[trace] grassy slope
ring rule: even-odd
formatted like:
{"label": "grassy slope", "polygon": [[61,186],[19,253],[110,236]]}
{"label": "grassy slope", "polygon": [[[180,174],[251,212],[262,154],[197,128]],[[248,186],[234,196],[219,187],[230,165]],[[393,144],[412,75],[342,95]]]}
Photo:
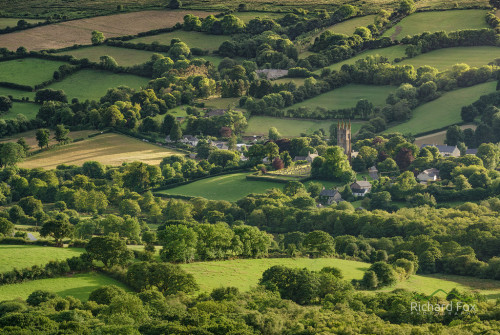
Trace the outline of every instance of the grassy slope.
{"label": "grassy slope", "polygon": [[[185,270],[193,274],[202,291],[210,291],[215,288],[223,286],[233,286],[245,291],[257,285],[262,273],[273,265],[306,268],[317,271],[326,266],[334,266],[341,269],[345,280],[361,279],[364,271],[371,265],[367,263],[331,258],[321,258],[317,259],[299,258],[294,259],[286,258],[278,259],[256,259],[234,260],[219,262],[202,262],[181,265]],[[407,281],[399,283],[394,287],[387,288],[382,291],[390,291],[396,288],[403,288],[429,294],[440,288],[446,291],[456,287],[460,289],[478,289],[490,299],[500,297],[500,289],[497,281],[474,278],[469,277],[436,275],[428,276],[414,276]]]}
{"label": "grassy slope", "polygon": [[455,90],[444,94],[440,98],[420,106],[413,111],[412,118],[408,121],[390,128],[386,130],[386,133],[393,132],[409,133],[416,134],[442,128],[451,125],[462,122],[460,114],[463,106],[470,104],[478,99],[482,95],[495,91],[496,82],[485,83],[466,88]]}
{"label": "grassy slope", "polygon": [[251,11],[247,12],[236,12],[232,14],[242,19],[245,23],[247,23],[251,20],[257,17],[260,17],[261,19],[268,18],[276,20],[284,16],[285,14],[280,13],[266,12],[254,12]]}
{"label": "grassy slope", "polygon": [[53,292],[63,297],[70,296],[86,301],[90,293],[94,290],[105,285],[116,285],[125,289],[128,290],[123,284],[113,279],[101,274],[93,273],[86,273],[84,274],[78,274],[71,276],[38,280],[21,283],[0,286],[0,294],[1,300],[10,300],[18,298],[25,299],[35,290],[45,290]]}
{"label": "grassy slope", "polygon": [[0,95],[3,96],[12,96],[13,98],[20,99],[27,97],[32,101],[33,101],[35,96],[35,92],[31,92],[14,89],[5,87],[0,87]]}
{"label": "grassy slope", "polygon": [[[282,189],[286,184],[268,181],[249,181],[245,178],[249,173],[244,172],[213,177],[204,179],[191,183],[170,189],[157,192],[158,194],[169,195],[180,195],[194,197],[204,197],[211,200],[218,200],[235,201],[240,199],[251,193],[263,193],[272,188],[277,188]],[[338,183],[321,181],[321,182],[327,189],[338,184]]]}
{"label": "grassy slope", "polygon": [[389,86],[359,85],[355,84],[351,84],[319,95],[313,98],[305,100],[303,102],[295,104],[284,109],[293,109],[301,107],[307,107],[311,108],[322,107],[330,110],[335,109],[339,109],[355,107],[357,102],[362,99],[367,99],[375,105],[383,105],[388,95],[395,90],[395,87]]}
{"label": "grassy slope", "polygon": [[415,13],[405,18],[395,26],[385,32],[383,36],[391,37],[396,31],[396,27],[401,27],[401,31],[394,37],[400,39],[408,35],[412,36],[418,34],[428,31],[428,32],[445,31],[456,31],[466,29],[472,29],[489,28],[485,21],[486,10],[450,10],[448,11],[440,11]]}
{"label": "grassy slope", "polygon": [[500,58],[500,48],[491,46],[478,46],[474,47],[461,47],[440,49],[426,53],[410,59],[406,59],[397,64],[408,64],[412,65],[416,68],[426,65],[429,65],[440,70],[445,70],[451,68],[454,64],[465,63],[472,67],[477,67],[488,64],[497,58]]}
{"label": "grassy slope", "polygon": [[204,50],[211,50],[209,51],[217,50],[220,45],[225,41],[232,39],[230,36],[218,35],[211,35],[199,32],[189,31],[177,30],[175,31],[156,35],[137,38],[127,42],[132,43],[143,43],[150,44],[154,42],[157,42],[164,45],[170,45],[171,39],[177,38],[184,42],[191,48],[196,47],[200,48]]}
{"label": "grassy slope", "polygon": [[[11,136],[5,137],[0,139],[0,143],[5,142],[16,142],[19,138],[24,137],[28,145],[30,146],[31,150],[35,149],[39,149],[38,144],[36,138],[36,130],[32,130],[16,134]],[[99,131],[93,130],[83,130],[79,131],[71,131],[68,136],[72,139],[85,138],[92,134],[95,134]],[[54,134],[55,133],[51,132],[51,139],[48,145],[52,145],[57,143],[53,138]]]}
{"label": "grassy slope", "polygon": [[89,70],[81,70],[59,82],[52,84],[48,88],[64,90],[67,95],[69,101],[73,98],[77,98],[81,101],[90,100],[96,100],[105,95],[108,89],[117,87],[122,85],[137,89],[147,84],[149,80],[147,78],[126,74],[117,74],[105,71]]}
{"label": "grassy slope", "polygon": [[[273,126],[277,128],[281,135],[288,137],[298,137],[302,133],[312,134],[315,130],[323,129],[328,133],[330,125],[333,123],[337,124],[337,121],[327,120],[319,120],[297,119],[282,118],[263,116],[252,116],[248,123],[248,127],[244,134],[251,135],[268,135],[268,129]],[[362,124],[361,122],[353,122],[352,127],[353,133],[356,133],[360,128]]]}
{"label": "grassy slope", "polygon": [[23,162],[19,164],[20,167],[29,168],[41,167],[47,169],[54,169],[58,164],[77,165],[81,165],[87,161],[97,161],[103,164],[116,166],[120,165],[124,162],[141,161],[148,164],[158,165],[164,157],[175,154],[183,154],[173,150],[161,147],[127,136],[110,133],[94,137],[83,141],[77,142],[52,149],[29,157]]}
{"label": "grassy slope", "polygon": [[55,70],[65,63],[63,62],[32,58],[27,58],[23,59],[19,59],[3,62],[0,63],[0,82],[12,82],[17,84],[33,86],[35,85],[51,79]]}
{"label": "grassy slope", "polygon": [[[405,57],[405,46],[400,45],[390,46],[392,47],[370,50],[366,51],[359,54],[349,59],[331,65],[326,68],[339,71],[343,64],[353,64],[360,59],[364,59],[369,56],[374,56],[378,55],[386,57],[391,61],[396,58]],[[321,73],[321,69],[314,72],[320,74]]]}
{"label": "grassy slope", "polygon": [[12,107],[8,112],[4,114],[0,114],[0,118],[8,120],[9,119],[16,119],[18,114],[21,114],[25,116],[28,120],[35,119],[39,109],[40,109],[40,105],[35,104],[31,103],[26,103],[14,102]]}
{"label": "grassy slope", "polygon": [[21,20],[21,19],[27,22],[28,23],[32,24],[44,21],[42,20],[33,19],[17,18],[0,18],[0,29],[3,29],[7,27],[16,27],[19,20]]}
{"label": "grassy slope", "polygon": [[99,46],[89,47],[72,50],[62,52],[58,54],[70,55],[78,59],[87,58],[91,61],[98,62],[100,57],[106,55],[114,58],[120,66],[132,66],[138,64],[142,64],[150,60],[154,52],[142,50],[128,49],[115,47],[104,45]]}
{"label": "grassy slope", "polygon": [[206,108],[222,109],[231,108],[237,107],[239,103],[240,98],[210,98],[212,99],[200,100],[198,101],[200,102],[204,102]]}
{"label": "grassy slope", "polygon": [[61,260],[73,257],[74,256],[79,256],[83,251],[83,249],[77,248],[61,248],[25,245],[0,245],[0,253],[3,259],[0,265],[0,273],[9,271],[15,268],[20,269],[35,265],[44,265],[52,260]]}
{"label": "grassy slope", "polygon": [[337,33],[349,35],[352,35],[357,27],[363,26],[364,27],[374,23],[375,15],[366,15],[368,16],[359,17],[348,20],[334,25],[325,29]]}

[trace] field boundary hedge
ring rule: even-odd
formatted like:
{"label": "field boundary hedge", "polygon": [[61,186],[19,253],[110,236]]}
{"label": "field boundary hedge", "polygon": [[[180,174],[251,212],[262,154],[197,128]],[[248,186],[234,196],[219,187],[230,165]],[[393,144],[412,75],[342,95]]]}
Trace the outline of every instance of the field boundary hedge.
{"label": "field boundary hedge", "polygon": [[166,190],[189,184],[193,182],[205,179],[224,175],[233,174],[239,173],[247,171],[251,171],[249,169],[245,168],[237,168],[239,169],[235,169],[226,171],[211,175],[209,175],[194,179],[181,182],[162,186],[152,189],[153,192],[157,192],[159,191]]}

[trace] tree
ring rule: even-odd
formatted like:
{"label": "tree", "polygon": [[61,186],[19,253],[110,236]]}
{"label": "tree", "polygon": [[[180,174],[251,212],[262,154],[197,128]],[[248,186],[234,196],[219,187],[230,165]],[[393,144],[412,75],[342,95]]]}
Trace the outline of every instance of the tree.
{"label": "tree", "polygon": [[8,236],[13,233],[14,228],[14,224],[5,218],[1,217],[0,218],[0,235],[7,236]]}
{"label": "tree", "polygon": [[105,39],[105,37],[103,33],[99,31],[95,30],[91,32],[91,41],[93,45],[98,45],[103,43]]}
{"label": "tree", "polygon": [[13,103],[12,103],[11,99],[5,96],[0,96],[0,112],[5,112],[9,111],[12,107]]}
{"label": "tree", "polygon": [[459,126],[456,125],[448,127],[446,134],[446,138],[445,143],[446,144],[450,146],[456,146],[459,142],[463,142],[464,140],[464,135],[462,130]]}
{"label": "tree", "polygon": [[17,143],[8,142],[0,145],[0,167],[7,166],[15,166],[18,162],[22,161],[26,154],[24,149],[21,145]]}
{"label": "tree", "polygon": [[99,61],[100,59],[100,64],[104,70],[113,70],[117,68],[118,67],[118,63],[116,61],[113,57],[106,55],[102,55],[104,56],[100,56]]}
{"label": "tree", "polygon": [[412,13],[416,10],[416,7],[413,0],[401,0],[400,3],[399,8],[399,12],[403,14],[408,15]]}
{"label": "tree", "polygon": [[301,191],[305,190],[305,188],[303,184],[301,182],[297,181],[289,181],[284,188],[283,192],[287,195],[291,197],[295,196],[296,195]]}
{"label": "tree", "polygon": [[30,147],[27,143],[24,137],[20,137],[16,143],[22,146],[22,147],[24,151],[25,155],[29,152]]}
{"label": "tree", "polygon": [[479,146],[478,150],[477,155],[483,162],[485,168],[490,169],[495,169],[498,165],[500,161],[500,151],[499,147],[491,143],[484,143]]}
{"label": "tree", "polygon": [[324,156],[316,157],[313,162],[311,168],[311,176],[321,179],[339,181],[346,183],[354,180],[355,174],[350,165],[347,157],[341,147],[336,146],[334,147],[328,147]]}
{"label": "tree", "polygon": [[171,130],[170,131],[170,140],[176,142],[182,139],[182,131],[180,125],[178,121],[175,121],[172,126]]}
{"label": "tree", "polygon": [[284,164],[285,168],[290,167],[293,161],[292,158],[289,153],[288,151],[283,151],[280,155],[280,157]]}
{"label": "tree", "polygon": [[272,127],[270,128],[269,129],[269,136],[268,134],[269,139],[275,141],[280,139],[281,138],[281,134],[278,131],[276,127]]}
{"label": "tree", "polygon": [[168,8],[173,9],[178,9],[182,7],[182,2],[179,0],[170,0],[167,6]]}
{"label": "tree", "polygon": [[126,294],[126,292],[121,288],[115,285],[107,285],[98,288],[92,291],[89,296],[88,300],[93,301],[100,305],[109,305],[114,298]]}
{"label": "tree", "polygon": [[367,289],[373,289],[377,288],[378,284],[378,280],[377,276],[375,272],[370,270],[365,272],[361,281],[362,286]]}
{"label": "tree", "polygon": [[273,165],[274,170],[280,170],[284,168],[284,164],[282,160],[278,157],[275,157],[272,162],[272,167]]}
{"label": "tree", "polygon": [[40,235],[43,237],[50,236],[54,238],[57,246],[62,246],[62,239],[66,237],[71,237],[73,233],[74,228],[72,224],[70,224],[67,220],[63,219],[53,219],[44,223],[40,231]]}
{"label": "tree", "polygon": [[36,133],[36,139],[40,148],[46,147],[48,148],[50,136],[50,133],[48,129],[39,129]]}
{"label": "tree", "polygon": [[163,261],[188,263],[194,261],[196,257],[196,249],[198,241],[198,234],[191,228],[184,225],[172,225],[165,227],[165,230],[160,231],[158,237],[163,246],[162,250],[160,252],[160,256]]}
{"label": "tree", "polygon": [[388,209],[390,206],[392,198],[390,193],[386,191],[381,192],[373,193],[372,192],[370,199],[370,208],[371,210],[378,209]]}
{"label": "tree", "polygon": [[125,265],[133,259],[133,253],[127,247],[124,241],[110,236],[96,236],[90,240],[85,248],[90,257],[95,260],[102,261],[107,268],[111,267],[115,265]]}
{"label": "tree", "polygon": [[330,256],[335,254],[335,241],[331,235],[323,231],[314,231],[309,233],[305,238],[303,243],[304,247],[305,247],[318,256]]}
{"label": "tree", "polygon": [[54,139],[59,143],[68,143],[70,140],[69,135],[68,137],[69,131],[69,129],[65,128],[64,125],[57,125],[55,130],[55,134]]}
{"label": "tree", "polygon": [[376,275],[377,278],[379,282],[379,287],[386,286],[390,286],[396,283],[397,281],[397,277],[395,272],[391,265],[390,265],[385,262],[377,262],[373,264],[372,264],[368,270],[369,271],[373,271]]}

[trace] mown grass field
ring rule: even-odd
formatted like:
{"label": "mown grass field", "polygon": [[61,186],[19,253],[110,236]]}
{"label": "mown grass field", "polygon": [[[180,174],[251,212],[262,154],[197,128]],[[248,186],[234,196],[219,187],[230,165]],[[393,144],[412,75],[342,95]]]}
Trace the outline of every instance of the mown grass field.
{"label": "mown grass field", "polygon": [[355,107],[358,101],[362,99],[366,99],[371,102],[376,106],[384,104],[386,99],[390,93],[394,91],[396,88],[392,86],[359,85],[356,84],[351,84],[330,91],[285,108],[286,109],[295,109],[301,107],[307,107],[311,109],[318,107],[329,109],[327,110],[350,108]]}
{"label": "mown grass field", "polygon": [[[400,58],[405,56],[405,51],[406,47],[402,45],[390,46],[392,47],[370,50],[366,51],[346,60],[336,63],[326,67],[330,69],[339,71],[344,64],[353,64],[360,59],[364,59],[369,56],[377,56],[377,55],[385,57],[390,61],[392,61],[396,58]],[[320,70],[313,71],[318,74],[322,73],[320,68]]]}
{"label": "mown grass field", "polygon": [[144,86],[149,82],[148,78],[127,74],[118,74],[105,71],[91,70],[81,70],[69,76],[62,81],[51,84],[48,88],[59,90],[60,89],[66,93],[70,102],[72,98],[77,98],[81,101],[90,100],[96,100],[105,95],[108,89],[120,86],[126,86],[137,89]]}
{"label": "mown grass field", "polygon": [[[440,144],[440,145],[444,144],[446,137],[446,131],[441,131],[439,132],[419,137],[415,139],[414,144],[418,145],[419,147],[424,144]],[[466,125],[460,127],[463,129],[474,129],[474,131],[477,127],[478,126],[470,124],[472,125]]]}
{"label": "mown grass field", "polygon": [[[203,197],[212,200],[217,200],[236,201],[246,196],[251,193],[264,193],[268,190],[274,188],[282,189],[287,184],[268,181],[252,181],[245,179],[249,172],[242,172],[240,173],[230,174],[208,178],[197,181],[184,185],[169,189],[156,192],[157,195],[179,195],[191,197]],[[334,186],[338,186],[338,183],[325,181],[321,181],[325,188],[329,188]]]}
{"label": "mown grass field", "polygon": [[101,274],[95,273],[87,273],[83,274],[78,274],[71,276],[62,277],[29,281],[22,283],[6,285],[0,286],[0,296],[2,300],[10,300],[19,298],[25,300],[34,290],[44,290],[53,292],[63,297],[70,296],[86,301],[90,293],[94,290],[102,286],[109,285],[116,285],[126,290],[130,290],[125,285],[111,278]]}
{"label": "mown grass field", "polygon": [[16,27],[19,20],[23,20],[30,24],[33,24],[38,23],[44,21],[42,20],[35,19],[15,18],[0,18],[0,29],[3,29],[7,27]]}
{"label": "mown grass field", "polygon": [[12,119],[16,119],[19,114],[21,114],[25,116],[28,120],[35,119],[39,109],[40,109],[40,105],[35,104],[33,103],[29,103],[13,102],[13,105],[11,109],[6,113],[0,113],[0,119],[4,119],[7,120]]}
{"label": "mown grass field", "polygon": [[[301,133],[312,134],[315,130],[323,129],[328,134],[330,125],[339,122],[336,120],[320,120],[298,119],[283,118],[263,116],[252,116],[248,122],[248,127],[245,132],[246,135],[268,135],[268,131],[270,127],[276,127],[282,136],[289,137],[298,137]],[[362,122],[352,122],[352,130],[354,134],[361,128]]]}
{"label": "mown grass field", "polygon": [[416,68],[427,65],[434,67],[442,71],[451,68],[453,65],[463,63],[467,64],[472,67],[479,67],[488,64],[497,58],[500,58],[500,48],[491,46],[478,46],[474,47],[461,47],[441,49],[422,54],[410,59],[406,59],[397,64],[408,64],[412,65]]}
{"label": "mown grass field", "polygon": [[231,39],[231,36],[204,34],[206,33],[191,31],[177,30],[175,31],[156,35],[137,38],[127,42],[132,43],[143,43],[150,44],[154,42],[157,42],[163,45],[170,45],[172,39],[177,38],[184,42],[191,48],[195,47],[200,48],[204,50],[208,50],[213,51],[218,49],[223,42]]}
{"label": "mown grass field", "polygon": [[56,71],[61,65],[66,64],[63,62],[32,58],[26,58],[22,59],[19,59],[2,62],[0,62],[0,82],[9,82],[22,85],[34,86],[48,80],[52,79],[54,71]]}
{"label": "mown grass field", "polygon": [[470,104],[477,100],[482,95],[487,94],[495,91],[496,86],[496,82],[485,83],[466,88],[456,90],[443,94],[440,98],[420,106],[413,111],[411,119],[408,121],[390,128],[385,131],[386,133],[395,132],[417,134],[442,128],[451,125],[462,122],[460,113],[463,106]]}
{"label": "mown grass field", "polygon": [[2,262],[0,262],[0,273],[1,273],[13,270],[14,268],[21,269],[35,265],[43,266],[50,261],[59,260],[63,260],[74,256],[78,256],[85,251],[84,249],[76,248],[62,248],[26,245],[0,245],[0,253],[2,256]]}
{"label": "mown grass field", "polygon": [[52,169],[61,164],[74,165],[81,165],[87,161],[97,161],[103,164],[117,166],[125,162],[139,161],[153,165],[158,165],[163,158],[175,154],[183,154],[174,150],[161,147],[127,136],[112,133],[108,133],[77,142],[51,149],[29,157],[23,162],[19,164],[20,167],[29,168],[37,168]]}
{"label": "mown grass field", "polygon": [[120,48],[104,45],[99,45],[101,46],[86,47],[78,49],[66,51],[57,54],[70,55],[77,59],[87,58],[91,61],[98,62],[100,57],[105,55],[110,56],[115,59],[119,66],[131,66],[144,63],[150,60],[152,55],[155,53],[150,51]]}
{"label": "mown grass field", "polygon": [[[201,262],[181,265],[185,270],[193,275],[200,286],[200,291],[209,292],[215,288],[226,286],[238,287],[242,292],[257,286],[263,272],[272,266],[277,265],[299,268],[307,268],[316,272],[327,266],[333,266],[341,269],[345,280],[361,279],[364,272],[369,268],[370,264],[361,262],[331,258],[319,258],[315,259],[303,258],[281,258],[271,259],[247,259],[212,262]],[[431,275],[427,276],[413,275],[409,280],[399,283],[392,287],[386,288],[380,291],[391,291],[397,288],[402,288],[413,291],[429,294],[440,288],[446,291],[456,287],[460,290],[476,290],[485,295],[490,299],[500,298],[500,288],[497,281],[467,277],[447,275]]]}
{"label": "mown grass field", "polygon": [[467,29],[474,29],[489,28],[485,20],[486,10],[470,9],[472,10],[453,10],[445,11],[423,12],[415,13],[405,18],[382,35],[385,37],[391,37],[394,39],[400,39],[405,37],[423,33],[423,32],[450,31],[455,31]]}
{"label": "mown grass field", "polygon": [[[37,141],[35,135],[37,130],[32,130],[20,133],[7,137],[1,138],[0,143],[5,142],[16,142],[19,138],[23,137],[32,150],[39,149]],[[93,130],[83,130],[79,131],[71,131],[68,136],[72,139],[85,138],[92,134],[95,134],[99,131]],[[53,138],[55,133],[51,130],[51,138],[48,145],[53,145],[57,143]]]}

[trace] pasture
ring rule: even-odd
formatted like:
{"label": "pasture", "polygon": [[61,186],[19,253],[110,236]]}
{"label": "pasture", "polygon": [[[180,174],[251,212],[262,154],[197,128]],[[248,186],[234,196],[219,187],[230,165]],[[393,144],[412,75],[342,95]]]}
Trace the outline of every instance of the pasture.
{"label": "pasture", "polygon": [[488,64],[498,58],[500,58],[500,48],[491,46],[477,46],[473,47],[460,47],[439,49],[427,53],[421,54],[413,58],[406,59],[397,64],[408,64],[412,65],[416,68],[428,65],[436,68],[441,71],[449,69],[454,65],[464,63],[472,67],[479,67]]}
{"label": "pasture", "polygon": [[99,45],[101,46],[85,47],[78,49],[65,51],[56,54],[70,55],[77,59],[86,58],[94,62],[99,62],[99,57],[106,55],[112,57],[121,66],[131,66],[145,63],[151,59],[151,57],[155,52],[140,50],[120,48],[104,45]]}
{"label": "pasture", "polygon": [[17,119],[17,116],[20,114],[24,116],[29,120],[35,119],[39,109],[40,109],[40,105],[32,103],[13,102],[12,108],[6,113],[0,113],[0,119],[4,119],[6,120],[13,119]]}
{"label": "pasture", "polygon": [[410,120],[390,128],[385,131],[385,133],[395,132],[417,134],[443,128],[447,126],[462,122],[461,115],[461,108],[474,102],[482,95],[494,92],[496,87],[496,82],[485,83],[466,88],[458,89],[444,94],[439,98],[418,107],[412,112],[412,116]]}
{"label": "pasture", "polygon": [[[322,129],[328,134],[330,125],[337,123],[337,120],[322,120],[300,119],[283,118],[264,116],[252,116],[248,122],[248,127],[245,132],[245,135],[268,135],[268,131],[270,127],[276,127],[282,136],[287,137],[299,137],[301,133],[311,134],[320,129]],[[354,134],[361,128],[362,122],[352,122],[352,130]]]}
{"label": "pasture", "polygon": [[390,37],[393,39],[401,39],[406,36],[410,36],[420,34],[424,32],[451,31],[455,31],[467,29],[480,29],[489,27],[485,21],[487,10],[469,9],[471,10],[454,10],[444,11],[422,12],[415,13],[403,19],[396,25],[386,31],[383,35],[385,37]]}
{"label": "pasture", "polygon": [[12,97],[16,99],[29,98],[30,100],[34,100],[35,94],[35,92],[30,92],[11,88],[7,87],[0,86],[0,96],[8,96]]}
{"label": "pasture", "polygon": [[[420,147],[421,145],[426,144],[436,144],[440,145],[444,144],[446,137],[446,131],[441,131],[439,132],[422,136],[415,139],[414,144],[415,144]],[[461,126],[461,129],[474,129],[474,130],[478,127],[475,125],[469,124],[471,125],[467,125]]]}
{"label": "pasture", "polygon": [[191,48],[196,47],[205,50],[213,51],[218,49],[223,42],[231,39],[231,36],[204,34],[206,33],[191,31],[177,30],[176,31],[150,36],[141,37],[128,41],[130,43],[143,43],[150,44],[154,42],[164,45],[170,45],[172,39],[177,38],[184,42]]}
{"label": "pasture", "polygon": [[[257,286],[263,272],[272,266],[277,265],[298,268],[307,268],[313,271],[318,271],[327,266],[334,266],[341,270],[345,280],[361,279],[365,270],[369,268],[369,263],[331,258],[268,258],[264,259],[244,259],[213,262],[200,262],[180,265],[194,276],[202,292],[209,292],[215,288],[226,286],[233,286],[245,291]],[[394,286],[382,289],[381,291],[391,291],[398,288],[429,294],[440,288],[446,291],[456,288],[460,290],[475,290],[485,295],[490,299],[500,298],[500,288],[497,282],[493,280],[487,280],[470,277],[447,275],[412,275],[409,280],[399,283]]]}
{"label": "pasture", "polygon": [[[368,50],[346,60],[327,66],[326,68],[339,71],[344,64],[354,64],[357,60],[364,59],[369,56],[381,56],[386,57],[389,61],[393,61],[396,57],[397,58],[405,57],[405,51],[406,47],[402,45],[391,46],[391,47],[369,50]],[[314,71],[315,73],[319,74],[321,73],[321,69]]]}
{"label": "pasture", "polygon": [[117,73],[95,70],[85,69],[77,72],[67,77],[63,80],[48,86],[48,88],[59,90],[60,89],[66,93],[70,102],[72,98],[76,98],[81,101],[90,100],[99,100],[99,98],[105,95],[108,89],[120,86],[126,86],[137,89],[144,86],[149,82],[148,78],[138,76],[129,74]]}
{"label": "pasture", "polygon": [[58,165],[62,164],[73,165],[81,165],[87,161],[97,161],[105,165],[109,165],[118,166],[126,162],[140,161],[152,165],[158,165],[164,157],[176,154],[183,154],[176,151],[151,144],[128,136],[110,133],[92,137],[92,138],[47,150],[29,157],[23,162],[19,164],[20,167],[27,168],[36,168],[53,169]]}
{"label": "pasture", "polygon": [[74,44],[85,45],[91,44],[90,38],[92,30],[97,30],[103,32],[106,38],[128,35],[135,35],[141,32],[168,27],[173,27],[176,23],[183,22],[183,17],[187,14],[191,14],[202,17],[205,17],[213,13],[201,11],[169,10],[152,10],[148,11],[135,12],[96,17],[70,21],[33,28],[7,34],[0,35],[0,45],[10,50],[16,50],[18,47],[23,46],[30,50],[58,49],[74,45]]}
{"label": "pasture", "polygon": [[[238,106],[240,98],[224,98],[216,97],[218,98],[213,98],[201,100],[199,100],[196,102],[205,103],[205,108],[222,109],[234,108]],[[238,109],[240,109],[239,106]]]}
{"label": "pasture", "polygon": [[2,261],[0,264],[0,273],[10,271],[14,269],[21,269],[35,265],[42,266],[46,264],[50,261],[61,260],[77,256],[84,252],[84,249],[78,248],[62,248],[27,245],[0,245],[0,253],[2,256]]}
{"label": "pasture", "polygon": [[52,79],[54,71],[55,71],[62,65],[66,63],[62,62],[35,58],[25,58],[23,59],[18,59],[2,62],[0,62],[0,82],[9,82],[22,85],[34,86],[48,80]]}
{"label": "pasture", "polygon": [[303,86],[306,78],[281,78],[272,81],[272,84],[286,84],[291,82],[295,84],[297,87],[302,86]]}
{"label": "pasture", "polygon": [[78,274],[55,278],[43,279],[14,284],[4,285],[0,286],[0,297],[4,300],[10,300],[19,298],[25,300],[34,290],[44,290],[53,292],[63,297],[72,296],[83,301],[86,301],[92,291],[102,286],[109,285],[116,285],[128,291],[129,289],[123,284],[111,278],[101,274],[91,272],[91,273]]}
{"label": "pasture", "polygon": [[285,15],[281,13],[271,12],[251,11],[247,11],[249,12],[236,12],[232,14],[236,16],[242,20],[246,23],[247,23],[251,20],[257,17],[259,17],[262,19],[267,18],[271,19],[276,20],[284,16]]}
{"label": "pasture", "polygon": [[30,24],[34,24],[44,21],[42,20],[36,19],[16,18],[0,18],[0,29],[3,29],[9,27],[16,27],[19,20],[23,20]]}
{"label": "pasture", "polygon": [[[23,137],[26,141],[26,143],[30,146],[31,150],[39,149],[35,135],[37,130],[31,130],[24,132],[20,133],[7,137],[1,138],[0,143],[5,142],[16,142],[19,138]],[[85,138],[92,134],[95,134],[99,131],[95,130],[83,130],[79,131],[71,131],[68,136],[72,139]],[[51,130],[51,137],[48,145],[53,145],[57,143],[53,138],[54,134]]]}
{"label": "pasture", "polygon": [[390,86],[360,85],[356,84],[351,84],[327,92],[285,108],[286,109],[296,109],[302,107],[306,107],[312,109],[319,107],[324,108],[329,110],[349,108],[355,107],[357,102],[362,99],[366,99],[376,106],[383,105],[388,95],[397,88]]}
{"label": "pasture", "polygon": [[375,15],[368,15],[366,16],[358,17],[347,20],[339,23],[327,28],[326,30],[331,31],[335,33],[341,34],[352,35],[357,27],[365,27],[369,25],[374,23]]}

